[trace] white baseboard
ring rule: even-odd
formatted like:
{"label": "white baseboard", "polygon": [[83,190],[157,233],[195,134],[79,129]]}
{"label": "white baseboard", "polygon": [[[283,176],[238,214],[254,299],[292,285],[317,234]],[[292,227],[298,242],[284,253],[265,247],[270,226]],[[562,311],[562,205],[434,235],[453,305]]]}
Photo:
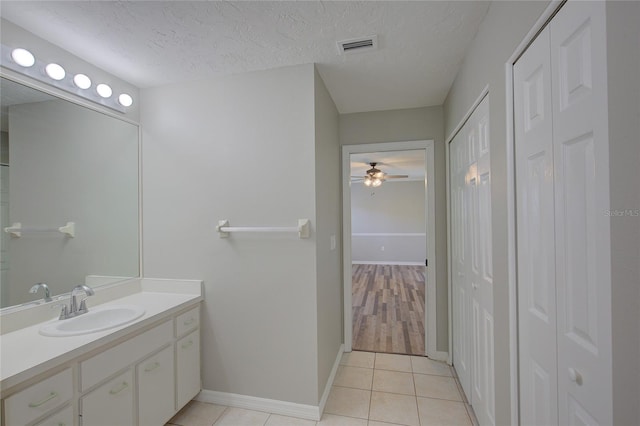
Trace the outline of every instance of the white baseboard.
{"label": "white baseboard", "polygon": [[320,418],[320,411],[318,406],[294,403],[290,402],[230,393],[207,390],[203,389],[196,397],[195,400],[204,402],[233,407],[265,412],[282,415],[307,419],[318,421]]}
{"label": "white baseboard", "polygon": [[341,344],[337,354],[329,377],[325,386],[325,388],[319,404],[319,418],[316,420],[320,420],[322,415],[334,381],[342,356],[344,352],[344,344]]}
{"label": "white baseboard", "polygon": [[441,351],[437,351],[434,353],[429,355],[429,358],[439,361],[449,362],[449,353],[447,352]]}
{"label": "white baseboard", "polygon": [[203,389],[194,399],[198,401],[233,407],[260,411],[287,416],[295,417],[319,421],[330,392],[344,349],[344,345],[341,345],[323,393],[319,406],[295,403],[284,401],[216,391]]}
{"label": "white baseboard", "polygon": [[424,266],[424,262],[413,262],[391,261],[357,261],[353,260],[351,264],[377,265],[391,265],[414,266]]}

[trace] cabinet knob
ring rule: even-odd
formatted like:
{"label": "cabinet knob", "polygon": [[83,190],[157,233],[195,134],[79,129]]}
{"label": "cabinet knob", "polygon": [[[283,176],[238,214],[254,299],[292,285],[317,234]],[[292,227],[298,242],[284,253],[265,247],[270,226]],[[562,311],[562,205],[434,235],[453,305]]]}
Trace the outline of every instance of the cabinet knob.
{"label": "cabinet knob", "polygon": [[568,371],[569,377],[572,382],[574,382],[579,385],[582,385],[583,380],[581,374],[573,368],[569,368]]}

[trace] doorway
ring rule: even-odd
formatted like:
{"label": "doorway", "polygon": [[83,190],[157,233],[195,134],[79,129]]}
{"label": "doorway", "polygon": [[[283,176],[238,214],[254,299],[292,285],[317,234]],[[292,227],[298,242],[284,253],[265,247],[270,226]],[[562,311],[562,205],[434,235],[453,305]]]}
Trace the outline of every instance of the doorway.
{"label": "doorway", "polygon": [[[343,210],[345,351],[358,350],[428,356],[436,351],[435,261],[434,154],[433,140],[343,146]],[[365,182],[382,176],[382,183]],[[409,161],[414,164],[407,169]]]}

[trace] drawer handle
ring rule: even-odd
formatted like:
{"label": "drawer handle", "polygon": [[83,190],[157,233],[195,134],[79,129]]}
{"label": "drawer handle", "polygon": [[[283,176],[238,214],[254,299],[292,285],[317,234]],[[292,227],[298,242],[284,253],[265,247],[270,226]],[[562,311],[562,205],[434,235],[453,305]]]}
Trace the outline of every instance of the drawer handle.
{"label": "drawer handle", "polygon": [[38,402],[34,403],[30,403],[27,405],[31,408],[37,408],[41,406],[47,402],[57,397],[58,396],[57,392],[53,391],[46,397],[46,398]]}
{"label": "drawer handle", "polygon": [[146,372],[150,372],[154,370],[160,366],[159,362],[154,362],[153,364],[149,365],[146,366],[144,370]]}
{"label": "drawer handle", "polygon": [[183,349],[186,349],[193,345],[193,340],[189,340],[189,341],[181,345],[182,350]]}
{"label": "drawer handle", "polygon": [[194,319],[193,317],[188,320],[184,321],[183,324],[184,326],[188,326],[194,323],[195,321],[195,317]]}
{"label": "drawer handle", "polygon": [[129,387],[128,383],[125,381],[126,382],[122,382],[122,384],[118,387],[111,390],[110,391],[109,393],[112,395],[116,395]]}

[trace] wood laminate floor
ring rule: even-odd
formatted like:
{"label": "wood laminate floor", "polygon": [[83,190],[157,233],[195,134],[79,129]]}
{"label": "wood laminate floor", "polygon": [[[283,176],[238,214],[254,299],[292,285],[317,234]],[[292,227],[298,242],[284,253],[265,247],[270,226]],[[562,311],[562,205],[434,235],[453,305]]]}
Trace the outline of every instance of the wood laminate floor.
{"label": "wood laminate floor", "polygon": [[424,320],[425,282],[425,268],[421,266],[387,265],[369,265],[356,264],[352,266],[353,350],[418,355],[425,355],[425,327]]}

